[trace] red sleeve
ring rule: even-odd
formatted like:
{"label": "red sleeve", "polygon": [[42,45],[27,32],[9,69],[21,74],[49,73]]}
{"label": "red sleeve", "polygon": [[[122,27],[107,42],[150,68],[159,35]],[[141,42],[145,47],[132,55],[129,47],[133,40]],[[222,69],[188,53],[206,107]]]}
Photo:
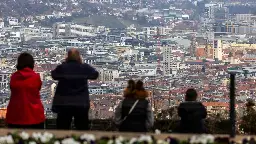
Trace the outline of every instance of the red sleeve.
{"label": "red sleeve", "polygon": [[42,82],[40,76],[40,74],[37,74],[37,81],[39,90],[41,90]]}
{"label": "red sleeve", "polygon": [[12,89],[13,81],[13,76],[14,78],[13,73],[10,78],[10,89]]}

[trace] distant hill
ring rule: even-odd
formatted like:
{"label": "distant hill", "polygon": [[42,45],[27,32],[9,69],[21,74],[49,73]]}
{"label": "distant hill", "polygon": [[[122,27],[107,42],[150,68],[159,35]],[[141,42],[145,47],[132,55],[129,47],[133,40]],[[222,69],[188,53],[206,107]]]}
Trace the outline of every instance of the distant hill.
{"label": "distant hill", "polygon": [[79,18],[72,20],[76,23],[81,24],[85,23],[94,25],[99,26],[105,26],[111,28],[125,28],[131,25],[131,24],[135,24],[136,27],[140,27],[142,26],[136,23],[138,22],[134,21],[120,19],[114,16],[104,15],[105,16],[99,15],[94,15],[89,17],[83,18]]}
{"label": "distant hill", "polygon": [[104,16],[94,15],[96,16],[92,16],[84,18],[79,18],[72,20],[76,23],[81,24],[85,23],[94,25],[99,26],[104,26],[112,28],[125,28],[126,26],[121,23],[116,17],[112,16]]}
{"label": "distant hill", "polygon": [[3,16],[17,16],[15,17],[30,15],[35,15],[39,14],[44,13],[47,11],[51,11],[53,8],[53,7],[45,5],[45,2],[47,2],[47,0],[42,0],[43,3],[40,3],[35,0],[0,0],[0,15]]}
{"label": "distant hill", "polygon": [[63,8],[66,7],[66,11],[70,11],[79,7],[81,7],[81,5],[72,5],[72,0],[0,0],[0,16],[15,16],[17,17],[31,15],[48,14],[52,14],[53,11],[59,11]]}
{"label": "distant hill", "polygon": [[66,10],[62,10],[65,11],[70,11],[74,9],[80,9],[84,10],[79,13],[75,13],[72,17],[53,19],[42,21],[40,23],[46,26],[52,26],[53,23],[58,22],[64,22],[62,21],[70,22],[72,21],[78,23],[85,23],[94,25],[99,26],[105,26],[111,28],[125,28],[133,24],[137,27],[140,28],[141,26],[137,21],[120,19],[115,16],[107,15],[101,15],[102,12],[110,12],[111,8],[104,5],[95,4],[86,2],[85,0],[78,0],[76,1],[80,4],[76,5],[72,5],[72,0],[0,0],[0,17],[14,16],[15,17],[22,17],[31,15],[34,16],[42,14],[51,14],[55,11],[61,11],[62,8],[66,7]]}

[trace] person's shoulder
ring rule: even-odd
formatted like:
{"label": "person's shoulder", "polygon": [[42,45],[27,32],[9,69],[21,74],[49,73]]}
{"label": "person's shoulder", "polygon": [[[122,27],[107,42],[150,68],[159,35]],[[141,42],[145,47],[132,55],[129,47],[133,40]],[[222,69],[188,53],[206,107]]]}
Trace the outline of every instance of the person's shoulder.
{"label": "person's shoulder", "polygon": [[183,101],[185,102],[181,102],[179,105],[179,107],[184,107],[192,105],[197,105],[197,102],[195,101]]}
{"label": "person's shoulder", "polygon": [[80,63],[80,65],[81,67],[86,69],[90,69],[92,66],[86,63]]}
{"label": "person's shoulder", "polygon": [[123,100],[123,101],[128,102],[135,102],[137,99],[133,97],[125,97]]}
{"label": "person's shoulder", "polygon": [[15,70],[15,72],[11,74],[10,79],[12,80],[16,78],[16,77],[20,75],[17,70],[16,72]]}
{"label": "person's shoulder", "polygon": [[145,90],[135,90],[136,95],[144,97],[148,97],[148,92]]}
{"label": "person's shoulder", "polygon": [[60,70],[64,70],[64,71],[68,69],[71,69],[76,68],[74,69],[80,68],[81,64],[80,63],[70,62],[64,62],[62,63],[56,67]]}
{"label": "person's shoulder", "polygon": [[34,76],[37,78],[41,78],[40,75],[40,73],[34,72]]}
{"label": "person's shoulder", "polygon": [[202,102],[198,102],[198,105],[202,106],[200,107],[205,107],[205,106]]}
{"label": "person's shoulder", "polygon": [[32,79],[36,80],[37,79],[41,79],[40,75],[41,74],[34,71],[31,71],[30,74]]}
{"label": "person's shoulder", "polygon": [[62,62],[62,63],[56,66],[55,68],[59,69],[68,64],[66,62]]}
{"label": "person's shoulder", "polygon": [[12,73],[11,76],[12,77],[18,74],[18,71],[16,71]]}
{"label": "person's shoulder", "polygon": [[150,101],[145,98],[140,98],[138,99],[139,101],[140,102],[148,104],[149,102]]}
{"label": "person's shoulder", "polygon": [[182,108],[192,107],[193,108],[200,108],[205,106],[201,103],[203,102],[195,101],[187,101],[185,102],[180,103],[179,107]]}

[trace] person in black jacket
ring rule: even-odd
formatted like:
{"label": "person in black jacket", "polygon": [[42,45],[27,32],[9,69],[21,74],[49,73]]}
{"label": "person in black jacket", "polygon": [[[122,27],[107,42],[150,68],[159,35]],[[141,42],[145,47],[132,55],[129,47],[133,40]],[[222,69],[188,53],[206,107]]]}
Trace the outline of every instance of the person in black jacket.
{"label": "person in black jacket", "polygon": [[202,121],[206,118],[207,114],[206,108],[204,106],[201,102],[197,102],[196,100],[197,98],[197,94],[196,90],[192,89],[188,89],[186,92],[185,98],[185,102],[181,103],[178,108],[178,115],[181,117],[180,126],[179,132],[182,133],[205,133],[206,131],[205,127],[204,126],[204,121]]}
{"label": "person in black jacket", "polygon": [[89,121],[88,114],[90,106],[89,94],[88,87],[88,80],[93,80],[97,79],[99,74],[94,68],[87,64],[83,63],[81,57],[79,53],[76,49],[71,49],[68,53],[68,55],[65,62],[58,66],[51,73],[53,79],[58,81],[58,83],[53,101],[52,110],[53,112],[57,113],[57,129],[70,129],[73,116],[75,125],[77,130],[87,130],[89,129],[88,125]]}

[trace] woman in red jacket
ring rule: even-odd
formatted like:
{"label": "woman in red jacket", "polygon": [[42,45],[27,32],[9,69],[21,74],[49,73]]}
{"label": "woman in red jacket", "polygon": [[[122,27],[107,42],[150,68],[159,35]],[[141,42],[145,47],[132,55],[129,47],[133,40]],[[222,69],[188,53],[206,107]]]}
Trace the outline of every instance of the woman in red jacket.
{"label": "woman in red jacket", "polygon": [[9,128],[26,128],[43,129],[44,127],[45,116],[44,115],[44,109],[40,99],[40,91],[42,83],[39,74],[38,74],[33,71],[34,65],[34,60],[32,56],[28,53],[23,53],[18,57],[17,66],[17,70],[16,72],[12,74],[10,82],[11,95],[9,104],[7,108],[6,120]]}

